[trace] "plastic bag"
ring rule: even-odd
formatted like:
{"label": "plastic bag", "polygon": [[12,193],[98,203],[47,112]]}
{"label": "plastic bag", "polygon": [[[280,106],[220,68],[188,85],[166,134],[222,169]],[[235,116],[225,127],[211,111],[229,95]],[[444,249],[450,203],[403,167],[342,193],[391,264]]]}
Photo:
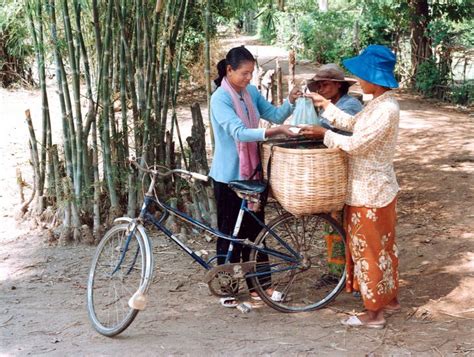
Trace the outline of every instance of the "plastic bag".
{"label": "plastic bag", "polygon": [[294,110],[292,118],[290,122],[291,125],[298,125],[302,124],[311,125],[320,125],[321,123],[319,118],[314,107],[312,100],[308,98],[301,97],[296,100],[295,110]]}

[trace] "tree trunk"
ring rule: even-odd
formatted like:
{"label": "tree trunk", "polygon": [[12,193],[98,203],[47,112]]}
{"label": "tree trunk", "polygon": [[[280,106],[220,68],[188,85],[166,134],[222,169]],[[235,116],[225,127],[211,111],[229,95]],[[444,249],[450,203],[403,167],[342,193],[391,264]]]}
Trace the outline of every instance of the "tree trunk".
{"label": "tree trunk", "polygon": [[284,11],[285,4],[285,0],[278,0],[278,10],[280,11]]}
{"label": "tree trunk", "polygon": [[289,75],[288,78],[288,92],[291,92],[295,85],[295,75],[296,57],[295,52],[294,50],[290,50],[288,54]]}
{"label": "tree trunk", "polygon": [[328,0],[318,0],[319,10],[322,12],[327,12],[328,10]]}
{"label": "tree trunk", "polygon": [[[189,166],[191,171],[207,174],[209,170],[207,159],[205,136],[205,128],[199,104],[195,103],[191,107],[193,123],[191,134],[191,136],[186,139],[190,148],[191,153]],[[198,211],[202,212],[202,218],[208,222],[213,226],[216,226],[217,222],[216,206],[213,195],[213,191],[210,185],[205,185],[197,181],[196,184],[191,187],[191,192],[194,203],[194,207],[198,208]]]}
{"label": "tree trunk", "polygon": [[354,47],[357,52],[357,54],[360,50],[360,46],[359,29],[359,22],[356,20],[354,23],[354,28],[353,39]]}
{"label": "tree trunk", "polygon": [[191,136],[186,139],[187,142],[190,148],[190,157],[189,168],[190,170],[206,174],[209,170],[206,153],[205,132],[205,128],[200,107],[198,103],[194,103],[191,107],[192,116],[193,124],[191,132]]}
{"label": "tree trunk", "polygon": [[275,104],[280,105],[283,103],[283,90],[282,75],[282,71],[278,58],[276,60],[276,99]]}
{"label": "tree trunk", "polygon": [[428,35],[427,31],[430,20],[429,7],[428,0],[409,0],[411,36],[410,34],[411,52],[412,76],[416,74],[418,65],[424,61],[432,57],[431,41]]}

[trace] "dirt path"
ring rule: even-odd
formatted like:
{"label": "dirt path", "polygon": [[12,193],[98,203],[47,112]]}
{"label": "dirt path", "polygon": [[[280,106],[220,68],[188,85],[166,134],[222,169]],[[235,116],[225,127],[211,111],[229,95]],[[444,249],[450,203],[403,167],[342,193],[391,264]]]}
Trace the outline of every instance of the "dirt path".
{"label": "dirt path", "polygon": [[[402,110],[400,136],[396,159],[396,169],[402,190],[399,201],[398,239],[401,250],[401,313],[388,318],[388,327],[380,331],[345,329],[337,321],[347,313],[361,308],[361,302],[343,293],[326,309],[310,313],[286,315],[262,305],[248,314],[220,307],[202,282],[203,272],[159,236],[154,241],[156,273],[152,288],[150,305],[122,335],[114,339],[105,338],[94,332],[89,324],[85,306],[87,273],[94,248],[86,246],[62,247],[48,245],[46,231],[14,220],[15,206],[18,200],[15,183],[15,168],[18,162],[24,169],[28,159],[26,148],[27,135],[22,113],[25,107],[39,105],[38,92],[9,92],[0,89],[1,126],[0,141],[2,172],[0,179],[2,185],[0,211],[0,355],[220,355],[224,354],[241,355],[419,355],[423,356],[460,354],[474,355],[474,190],[474,125],[472,116],[404,94],[398,94]],[[191,245],[202,247],[201,239],[192,238]]]}

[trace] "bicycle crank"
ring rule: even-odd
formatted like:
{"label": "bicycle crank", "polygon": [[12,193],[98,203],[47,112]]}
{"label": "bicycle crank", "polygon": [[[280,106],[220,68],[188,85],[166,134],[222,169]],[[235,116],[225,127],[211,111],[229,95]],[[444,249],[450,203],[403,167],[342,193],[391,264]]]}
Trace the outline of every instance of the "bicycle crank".
{"label": "bicycle crank", "polygon": [[238,293],[239,287],[239,280],[245,277],[247,273],[252,271],[255,264],[255,262],[246,262],[244,263],[234,263],[219,265],[211,269],[205,276],[204,280],[208,285],[211,293],[216,296],[223,297],[234,296]]}

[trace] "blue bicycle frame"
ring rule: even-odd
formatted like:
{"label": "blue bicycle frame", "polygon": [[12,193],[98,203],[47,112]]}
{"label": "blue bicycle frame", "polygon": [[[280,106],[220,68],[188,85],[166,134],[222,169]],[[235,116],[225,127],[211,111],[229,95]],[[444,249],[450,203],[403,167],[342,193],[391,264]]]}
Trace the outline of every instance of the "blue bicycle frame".
{"label": "blue bicycle frame", "polygon": [[[219,257],[217,255],[206,261],[199,256],[187,246],[168,229],[164,225],[164,223],[171,213],[185,221],[219,238],[222,238],[230,241],[229,249],[226,258],[225,263],[229,263],[234,243],[252,248],[268,255],[275,256],[290,263],[297,264],[302,256],[298,253],[277,235],[248,208],[246,199],[242,199],[241,209],[239,213],[241,215],[245,212],[249,213],[258,224],[272,235],[291,255],[286,254],[264,247],[255,245],[254,243],[246,239],[240,239],[235,236],[236,229],[233,235],[227,235],[220,232],[176,209],[160,201],[149,195],[146,195],[139,217],[144,223],[150,222],[167,236],[204,268],[209,271],[212,267],[211,262]],[[156,203],[162,210],[161,216],[157,218],[149,212],[148,208],[152,203]],[[124,249],[122,260],[127,250],[128,245],[136,229],[136,224],[128,236]],[[246,274],[247,278],[268,274],[268,272]],[[276,271],[282,271],[295,269],[295,267],[287,267]],[[120,261],[119,263],[116,269],[120,266]],[[241,223],[237,222],[236,226]]]}

